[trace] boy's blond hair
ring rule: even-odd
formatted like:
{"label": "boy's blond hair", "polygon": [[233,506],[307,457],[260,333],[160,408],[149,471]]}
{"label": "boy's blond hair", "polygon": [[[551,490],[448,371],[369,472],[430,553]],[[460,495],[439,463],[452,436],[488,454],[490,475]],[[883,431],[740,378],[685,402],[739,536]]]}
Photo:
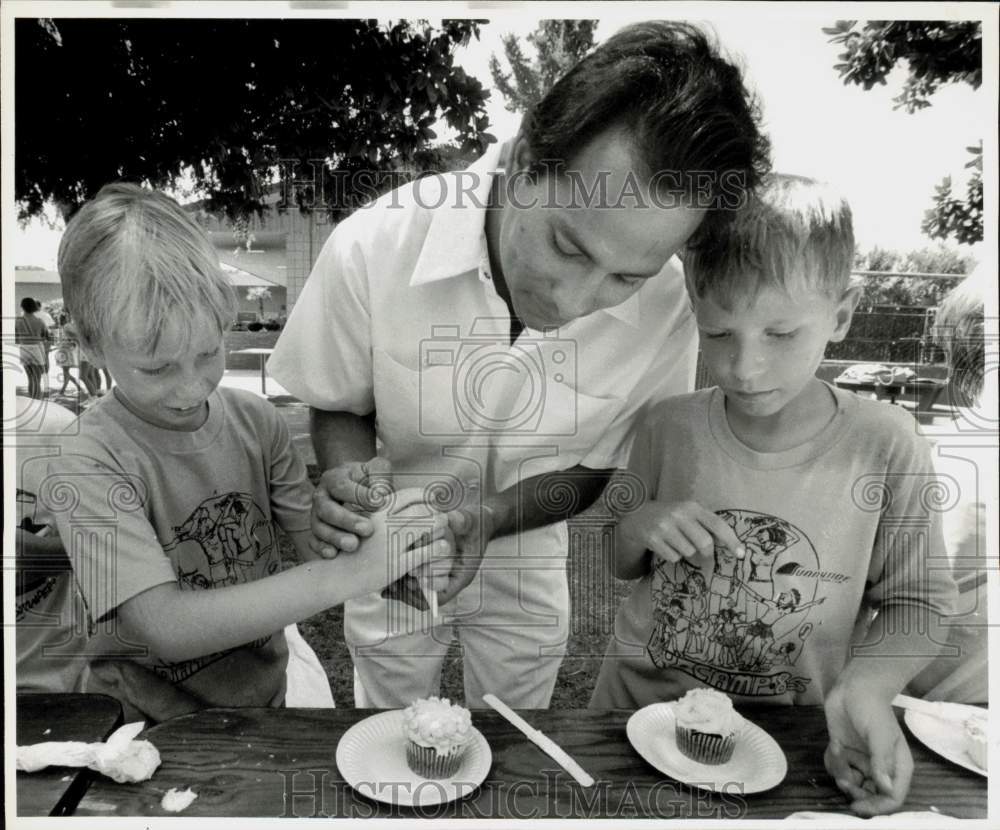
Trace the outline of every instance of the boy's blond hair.
{"label": "boy's blond hair", "polygon": [[932,333],[934,340],[946,351],[953,381],[953,387],[961,396],[960,405],[974,406],[982,396],[985,368],[984,312],[986,286],[986,268],[980,265],[943,299],[938,308]]}
{"label": "boy's blond hair", "polygon": [[730,308],[738,301],[753,300],[763,287],[772,287],[791,293],[804,289],[820,290],[839,297],[849,286],[854,254],[854,241],[851,211],[847,201],[829,185],[805,177],[773,173],[765,180],[756,196],[736,212],[731,222],[687,252],[684,261],[688,292],[696,299],[711,293],[713,299]]}
{"label": "boy's blond hair", "polygon": [[218,325],[220,336],[236,317],[237,298],[231,285],[221,269],[217,255],[206,235],[171,197],[127,182],[107,185],[72,218],[59,244],[58,265],[65,305],[73,319],[73,328],[83,347],[99,355],[103,344],[111,343],[150,354],[156,347],[165,319],[176,320],[187,326],[189,334],[208,317]]}

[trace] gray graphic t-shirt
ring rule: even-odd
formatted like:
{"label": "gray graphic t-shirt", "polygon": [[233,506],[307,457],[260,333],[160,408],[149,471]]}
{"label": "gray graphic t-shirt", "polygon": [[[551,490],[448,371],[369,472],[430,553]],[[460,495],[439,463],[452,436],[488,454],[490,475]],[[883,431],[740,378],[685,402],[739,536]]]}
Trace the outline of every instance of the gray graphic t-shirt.
{"label": "gray graphic t-shirt", "polygon": [[848,659],[848,649],[874,607],[908,603],[948,614],[954,603],[954,588],[942,539],[941,514],[951,497],[946,483],[935,478],[927,445],[916,433],[913,417],[901,409],[830,388],[839,408],[831,424],[815,439],[787,451],[760,454],[738,441],[727,424],[722,393],[714,388],[667,400],[650,410],[633,448],[630,470],[642,482],[650,499],[665,502],[693,500],[724,518],[746,549],[742,560],[719,546],[712,555],[670,563],[653,555],[650,568],[620,608],[591,705],[607,708],[634,708],[681,696],[690,687],[709,686],[749,702],[820,704]]}

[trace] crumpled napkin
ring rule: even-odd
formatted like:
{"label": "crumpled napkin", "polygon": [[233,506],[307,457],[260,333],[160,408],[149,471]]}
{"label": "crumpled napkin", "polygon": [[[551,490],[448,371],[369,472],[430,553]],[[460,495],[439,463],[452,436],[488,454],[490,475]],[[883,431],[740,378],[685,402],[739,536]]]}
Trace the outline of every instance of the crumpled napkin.
{"label": "crumpled napkin", "polygon": [[104,775],[119,783],[137,782],[149,779],[161,763],[159,752],[153,744],[146,740],[135,740],[136,736],[145,728],[145,722],[136,722],[119,727],[105,742],[87,743],[75,741],[48,742],[16,747],[16,770],[27,772],[34,772],[50,766],[87,767]]}

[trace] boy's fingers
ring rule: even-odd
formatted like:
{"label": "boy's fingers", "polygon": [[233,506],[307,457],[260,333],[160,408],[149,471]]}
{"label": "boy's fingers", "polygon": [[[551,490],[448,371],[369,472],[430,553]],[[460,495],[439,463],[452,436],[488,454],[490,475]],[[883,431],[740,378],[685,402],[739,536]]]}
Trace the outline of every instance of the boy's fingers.
{"label": "boy's fingers", "polygon": [[716,544],[728,549],[739,558],[745,558],[745,548],[728,523],[716,514],[706,510],[703,517],[703,524],[713,536]]}

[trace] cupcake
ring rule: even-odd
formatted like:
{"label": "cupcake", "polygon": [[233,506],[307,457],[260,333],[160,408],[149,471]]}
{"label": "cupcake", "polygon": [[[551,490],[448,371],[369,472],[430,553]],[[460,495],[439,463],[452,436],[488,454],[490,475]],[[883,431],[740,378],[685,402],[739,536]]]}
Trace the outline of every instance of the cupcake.
{"label": "cupcake", "polygon": [[716,765],[727,762],[732,756],[743,719],[734,710],[730,698],[723,693],[710,689],[692,689],[674,705],[676,743],[679,749],[687,757],[700,763]]}
{"label": "cupcake", "polygon": [[986,721],[984,717],[975,716],[964,721],[965,752],[981,770],[986,770],[988,753],[987,748]]}
{"label": "cupcake", "polygon": [[407,744],[407,762],[411,770],[422,777],[437,779],[447,778],[456,774],[472,734],[471,715],[466,708],[451,704],[449,699],[432,696],[414,702],[403,711],[403,726]]}

